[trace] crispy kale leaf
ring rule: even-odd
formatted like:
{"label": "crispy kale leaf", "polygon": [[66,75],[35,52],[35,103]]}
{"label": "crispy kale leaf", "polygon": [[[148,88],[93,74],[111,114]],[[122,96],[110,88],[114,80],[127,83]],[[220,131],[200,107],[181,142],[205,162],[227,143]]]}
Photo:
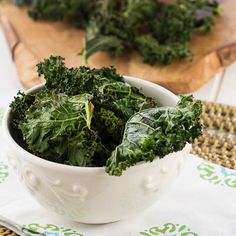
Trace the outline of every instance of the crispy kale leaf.
{"label": "crispy kale leaf", "polygon": [[[26,106],[24,114],[20,117],[20,129],[29,150],[39,156],[57,162],[88,166],[91,165],[105,165],[106,160],[117,145],[121,142],[126,121],[135,113],[144,109],[156,106],[156,102],[150,98],[145,97],[138,89],[125,82],[123,77],[117,74],[114,68],[91,69],[83,66],[78,68],[67,68],[64,63],[64,58],[52,56],[37,65],[39,75],[44,75],[46,83],[41,92],[37,93],[35,99],[35,95],[30,95],[36,100]],[[95,107],[92,120],[86,124],[87,129],[80,125],[82,129],[74,130],[69,127],[82,121],[85,115],[79,117],[72,109],[82,109],[82,113],[87,112],[86,107],[79,97],[85,94],[91,94],[87,98],[87,102],[91,102]],[[44,118],[56,120],[55,115],[60,111],[61,115],[65,116],[61,121],[52,122],[41,122]],[[73,157],[84,155],[86,150],[88,150],[88,159],[82,158],[83,163]],[[68,106],[73,111],[64,114],[61,110]],[[78,97],[78,107],[74,107],[74,99]],[[73,137],[67,132],[68,128],[73,130]],[[69,140],[67,145],[62,145],[63,140]],[[21,101],[16,99],[14,103],[21,104]],[[54,139],[54,133],[59,134]],[[73,122],[69,118],[72,114]],[[21,105],[18,108],[20,114]],[[69,119],[67,123],[63,121]],[[45,132],[51,130],[49,134]],[[82,141],[78,145],[75,143]],[[84,150],[80,147],[84,145]],[[17,111],[16,108],[13,112]]]}
{"label": "crispy kale leaf", "polygon": [[86,41],[85,48],[79,54],[83,56],[83,60],[84,64],[87,64],[87,61],[90,56],[99,51],[110,51],[112,55],[116,57],[121,55],[124,54],[125,50],[125,46],[123,40],[119,39],[116,35],[101,35],[100,30],[101,25],[104,20],[103,18],[103,21],[99,21],[96,19],[92,18],[89,22],[86,29],[86,38],[85,43]]}
{"label": "crispy kale leaf", "polygon": [[117,145],[121,143],[124,129],[125,125],[125,121],[119,117],[112,111],[107,109],[102,108],[97,111],[96,112],[96,108],[94,112],[93,124],[94,130],[98,130],[98,133],[104,145],[107,149],[111,151],[114,150]]}
{"label": "crispy kale leaf", "polygon": [[120,56],[132,48],[133,40],[135,36],[139,31],[142,26],[143,22],[149,20],[155,16],[158,5],[157,5],[155,0],[128,0],[127,3],[121,1],[117,1],[115,5],[113,1],[103,1],[102,7],[98,14],[91,19],[87,25],[86,29],[87,33],[86,38],[86,45],[84,53],[84,57],[85,61],[93,54],[99,51],[109,51],[111,55],[116,57]]}
{"label": "crispy kale leaf", "polygon": [[160,159],[169,153],[181,150],[187,142],[191,142],[201,134],[201,126],[199,119],[201,112],[201,101],[194,101],[191,96],[182,97],[176,107],[162,107],[158,108],[156,102],[146,97],[136,88],[126,83],[123,77],[117,74],[114,68],[89,69],[89,67],[67,68],[64,63],[64,58],[52,56],[37,65],[39,75],[44,75],[46,82],[45,86],[39,91],[32,95],[20,93],[11,104],[12,112],[12,127],[17,134],[13,135],[16,141],[24,148],[34,154],[50,161],[77,166],[106,166],[106,171],[111,175],[121,175],[122,171],[140,161],[152,161],[157,155]]}
{"label": "crispy kale leaf", "polygon": [[13,3],[19,6],[28,5],[32,3],[32,0],[11,0]]}
{"label": "crispy kale leaf", "polygon": [[106,170],[108,174],[120,176],[125,169],[136,164],[137,162],[144,161],[152,161],[156,156],[161,158],[170,153],[182,150],[187,142],[191,143],[195,138],[201,135],[202,131],[202,127],[200,122],[201,108],[201,101],[194,101],[191,96],[187,96],[181,98],[176,107],[164,107],[148,109],[137,113],[129,119],[126,125],[122,142],[113,152],[111,156],[107,161]]}
{"label": "crispy kale leaf", "polygon": [[64,58],[51,56],[50,58],[45,60],[37,65],[39,75],[43,75],[46,80],[45,89],[48,90],[54,90],[58,93],[64,93],[68,95],[73,95],[85,93],[89,93],[93,95],[92,101],[95,106],[104,108],[112,111],[121,118],[125,120],[129,119],[130,116],[143,109],[155,106],[156,104],[151,98],[147,98],[134,87],[125,82],[123,77],[119,75],[113,67],[104,67],[100,69],[92,69],[82,66],[78,68],[67,68],[64,63]]}
{"label": "crispy kale leaf", "polygon": [[185,43],[177,43],[179,42],[169,44],[167,45],[162,45],[158,43],[158,42],[153,36],[149,35],[147,35],[137,36],[134,43],[138,51],[143,58],[143,61],[149,64],[154,65],[157,63],[160,63],[166,65],[170,64],[175,60],[185,58],[191,58],[191,52],[187,44]]}
{"label": "crispy kale leaf", "polygon": [[201,33],[206,33],[210,32],[214,24],[214,16],[219,15],[219,6],[217,1],[201,0],[178,0],[175,4],[163,5],[162,11],[158,16],[158,20],[151,22],[151,27],[155,37],[160,41],[158,42],[165,44],[178,42],[181,43],[185,43],[189,42],[193,33],[197,31]]}
{"label": "crispy kale leaf", "polygon": [[37,93],[36,98],[34,103],[26,113],[26,118],[21,122],[19,126],[29,150],[35,154],[43,158],[56,162],[79,166],[92,166],[94,162],[92,158],[99,149],[101,149],[101,144],[97,132],[91,129],[91,122],[93,111],[93,105],[90,101],[92,96],[87,94],[73,96],[69,97],[62,94],[57,94],[54,92],[49,93],[41,92],[42,93]]}
{"label": "crispy kale leaf", "polygon": [[19,91],[17,94],[18,95],[14,97],[14,101],[10,104],[10,106],[13,112],[12,127],[16,129],[19,129],[19,123],[25,119],[26,113],[30,106],[34,103],[35,97],[34,95],[24,93]]}
{"label": "crispy kale leaf", "polygon": [[171,3],[167,3],[159,0],[98,0],[49,0],[39,0],[35,1],[31,0],[11,0],[19,5],[32,3],[29,11],[29,15],[36,20],[40,19],[47,20],[65,20],[81,28],[86,29],[87,35],[84,49],[79,53],[83,55],[83,62],[86,63],[89,57],[98,51],[107,51],[113,56],[120,56],[126,53],[127,54],[135,50],[143,57],[144,62],[151,64],[169,64],[178,59],[188,57],[191,53],[188,45],[194,32],[207,34],[213,28],[215,16],[220,15],[219,4],[217,0],[177,0]]}
{"label": "crispy kale leaf", "polygon": [[185,43],[189,41],[191,37],[192,31],[193,31],[195,18],[194,13],[195,9],[194,9],[192,4],[188,6],[183,2],[184,3],[182,3],[177,2],[176,4],[164,5],[161,13],[161,17],[160,15],[157,20],[151,22],[151,26],[153,31],[154,36],[156,37],[161,44],[165,44],[178,42]]}
{"label": "crispy kale leaf", "polygon": [[32,6],[30,10],[29,9],[29,14],[33,19],[38,20],[38,19],[58,21],[59,20],[63,20],[65,19],[71,21],[76,25],[74,26],[82,27],[84,28],[87,24],[88,21],[92,14],[95,9],[96,1],[94,0],[86,1],[88,0],[49,0],[51,1],[45,0],[36,0],[38,1],[34,1]]}
{"label": "crispy kale leaf", "polygon": [[123,77],[117,74],[115,68],[111,67],[104,68],[98,69],[90,69],[89,67],[81,66],[77,68],[67,68],[64,62],[64,58],[57,56],[50,56],[50,57],[37,65],[37,69],[39,76],[43,75],[46,81],[45,88],[47,90],[54,90],[59,93],[64,93],[70,96],[79,94],[84,93],[93,93],[97,91],[100,85],[104,84],[105,82],[118,81],[123,81]]}
{"label": "crispy kale leaf", "polygon": [[99,13],[90,20],[86,28],[87,35],[86,38],[86,43],[84,51],[84,55],[85,61],[94,53],[98,51],[108,51],[111,55],[115,56],[119,56],[130,51],[134,49],[134,38],[141,33],[143,27],[145,23],[153,17],[154,17],[157,6],[156,1],[152,0],[147,0],[143,1],[139,0],[132,0],[125,2],[120,0],[115,4],[111,1],[108,0],[106,5]]}
{"label": "crispy kale leaf", "polygon": [[[143,61],[152,65],[159,64],[170,64],[177,59],[188,58],[191,54],[188,44],[194,32],[205,33],[210,32],[214,24],[214,16],[219,14],[219,7],[217,1],[200,0],[200,1],[179,0],[171,4],[162,3],[158,1],[150,0],[140,1],[142,0],[131,0],[117,6],[110,1],[106,1],[106,10],[102,11],[91,19],[87,25],[86,29],[87,33],[86,42],[86,47],[83,52],[83,56],[85,61],[94,53],[98,51],[108,51],[114,56],[119,56],[132,50],[137,50],[143,58]],[[121,3],[123,1],[117,1]]]}

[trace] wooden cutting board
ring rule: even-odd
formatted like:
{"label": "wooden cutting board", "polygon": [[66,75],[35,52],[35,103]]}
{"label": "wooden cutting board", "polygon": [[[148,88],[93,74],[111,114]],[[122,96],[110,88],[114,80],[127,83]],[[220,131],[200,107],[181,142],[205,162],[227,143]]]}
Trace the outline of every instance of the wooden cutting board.
{"label": "wooden cutting board", "polygon": [[[230,0],[221,0],[222,14],[217,20],[214,31],[206,36],[198,35],[194,35],[190,45],[193,52],[194,56],[192,61],[184,60],[176,62],[168,66],[152,66],[142,63],[142,59],[135,53],[118,58],[112,58],[107,53],[99,52],[92,56],[89,60],[90,67],[98,67],[114,65],[121,74],[134,76],[157,83],[169,89],[178,94],[192,92],[199,88],[212,78],[217,73],[236,60],[236,1]],[[20,39],[29,50],[35,57],[35,61],[39,61],[51,55],[60,55],[66,58],[66,64],[69,66],[78,66],[82,64],[82,58],[78,54],[81,50],[83,46],[84,31],[75,28],[68,24],[59,22],[55,23],[43,22],[34,22],[27,14],[27,10],[23,8],[19,8],[3,1],[0,5],[0,11],[6,15],[16,30]],[[39,82],[35,81],[32,85]],[[25,63],[23,59],[21,63]]]}

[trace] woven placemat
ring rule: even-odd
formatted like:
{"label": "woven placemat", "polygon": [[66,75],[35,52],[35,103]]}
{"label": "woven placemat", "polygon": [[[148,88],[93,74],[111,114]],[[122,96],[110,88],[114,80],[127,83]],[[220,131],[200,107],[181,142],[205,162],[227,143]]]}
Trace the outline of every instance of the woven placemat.
{"label": "woven placemat", "polygon": [[236,169],[236,107],[214,103],[208,102],[204,102],[203,107],[202,122],[204,126],[204,134],[198,139],[196,139],[192,147],[192,153],[197,155],[207,160],[231,169]]}
{"label": "woven placemat", "polygon": [[17,236],[17,234],[16,234],[12,231],[2,226],[0,226],[0,236]]}
{"label": "woven placemat", "polygon": [[[208,102],[203,102],[203,107],[202,122],[204,126],[204,132],[203,136],[195,140],[191,152],[207,160],[212,162],[232,169],[236,169],[236,107],[214,103]],[[18,236],[14,232],[0,225],[0,236]]]}

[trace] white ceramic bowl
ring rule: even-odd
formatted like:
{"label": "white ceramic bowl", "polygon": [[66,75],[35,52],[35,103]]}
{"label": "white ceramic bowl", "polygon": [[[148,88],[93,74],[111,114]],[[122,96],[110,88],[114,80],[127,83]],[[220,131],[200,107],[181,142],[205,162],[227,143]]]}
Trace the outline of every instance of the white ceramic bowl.
{"label": "white ceramic bowl", "polygon": [[[10,131],[9,126],[11,114],[11,110],[9,108],[4,117],[3,122],[5,137],[8,144],[8,154],[9,162],[21,180],[32,195],[40,204],[46,208],[75,221],[86,223],[105,223],[112,222],[127,218],[140,212],[147,208],[156,202],[159,197],[169,188],[179,174],[190,149],[188,144],[182,151],[170,154],[162,159],[156,159],[151,163],[146,163],[142,162],[124,171],[122,176],[118,177],[108,175],[105,171],[105,167],[77,167],[54,163],[40,158],[28,152],[18,145],[12,137]],[[166,106],[173,106],[178,102],[178,97],[169,91],[155,84],[135,78],[129,77],[125,77],[126,81],[142,90],[144,94],[156,98],[161,105]],[[27,91],[30,93],[39,90],[42,84]]]}

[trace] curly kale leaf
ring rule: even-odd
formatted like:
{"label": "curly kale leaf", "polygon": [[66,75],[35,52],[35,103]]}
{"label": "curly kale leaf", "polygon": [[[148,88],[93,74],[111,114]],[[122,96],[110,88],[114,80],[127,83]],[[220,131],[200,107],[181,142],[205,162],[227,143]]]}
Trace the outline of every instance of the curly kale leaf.
{"label": "curly kale leaf", "polygon": [[131,25],[138,27],[143,24],[143,21],[146,21],[151,19],[154,18],[158,10],[159,6],[158,2],[155,0],[128,0],[127,3],[127,5],[123,13],[122,14],[125,18],[127,22]]}
{"label": "curly kale leaf", "polygon": [[34,1],[34,3],[29,11],[29,14],[33,19],[38,20],[38,19],[49,20],[57,21],[67,19],[73,22],[75,26],[82,27],[82,28],[86,27],[91,16],[94,10],[95,10],[96,2],[95,0],[89,0],[91,1],[83,0],[49,0],[51,1],[45,0],[36,0],[38,1]]}
{"label": "curly kale leaf", "polygon": [[66,12],[68,8],[68,5],[64,2],[66,1],[54,0],[49,0],[51,1],[43,0],[39,0],[41,1],[36,1],[32,9],[30,9],[29,14],[33,19],[38,20],[36,19],[55,20],[63,20]]}
{"label": "curly kale leaf", "polygon": [[41,157],[55,162],[68,164],[78,166],[92,166],[93,162],[92,158],[98,150],[101,150],[101,144],[97,133],[91,129],[91,122],[93,111],[93,105],[90,101],[92,97],[87,94],[73,96],[69,97],[62,94],[57,94],[53,92],[49,93],[41,92],[36,95],[36,98],[34,103],[26,113],[26,117],[19,125],[28,148],[31,152]]}
{"label": "curly kale leaf", "polygon": [[99,51],[110,51],[112,55],[112,56],[117,57],[122,55],[125,51],[125,47],[122,40],[121,40],[115,36],[104,36],[98,35],[92,39],[88,41],[87,39],[86,44],[86,48],[82,50],[81,55],[82,53],[85,64],[87,64],[87,61],[90,56]]}
{"label": "curly kale leaf", "polygon": [[94,93],[98,87],[106,82],[111,81],[123,81],[123,77],[117,74],[115,68],[111,67],[104,67],[100,69],[90,69],[89,67],[81,66],[78,68],[66,68],[64,61],[65,59],[59,56],[50,56],[50,57],[37,65],[37,69],[39,76],[43,75],[46,81],[45,88],[47,90],[54,90],[59,93],[64,93],[70,96],[79,94],[84,93]]}
{"label": "curly kale leaf", "polygon": [[21,6],[28,5],[32,3],[32,0],[12,0],[10,1],[19,6]]}
{"label": "curly kale leaf", "polygon": [[156,13],[156,9],[159,7],[155,0],[147,0],[143,1],[139,0],[130,0],[126,3],[121,1],[119,5],[113,4],[109,0],[106,6],[106,10],[101,11],[101,13],[91,19],[86,29],[87,34],[86,41],[86,46],[84,50],[84,56],[86,60],[94,53],[98,51],[108,51],[113,56],[120,56],[125,53],[133,49],[133,42],[136,35],[139,34],[146,22],[153,18]]}
{"label": "curly kale leaf", "polygon": [[143,57],[143,61],[152,65],[158,64],[162,64],[166,65],[170,64],[175,60],[185,58],[191,58],[191,52],[187,44],[183,43],[174,43],[166,45],[162,45],[158,43],[158,42],[155,38],[150,35],[141,35],[143,36],[138,36],[135,40],[135,44],[136,48],[142,57]]}
{"label": "curly kale leaf", "polygon": [[113,56],[118,57],[116,56],[121,56],[125,51],[125,46],[123,40],[119,38],[115,35],[106,35],[101,34],[101,28],[100,30],[101,25],[104,20],[105,19],[101,19],[101,21],[97,19],[95,21],[94,17],[93,19],[91,19],[87,26],[86,31],[86,39],[85,48],[79,54],[83,56],[83,60],[84,64],[87,64],[87,61],[90,56],[99,51],[110,51]]}
{"label": "curly kale leaf", "polygon": [[14,100],[10,105],[11,108],[13,113],[12,124],[13,128],[18,129],[19,129],[19,123],[25,119],[26,113],[27,111],[34,102],[35,98],[35,96],[30,94],[26,94],[22,92],[19,91],[17,94],[18,95],[14,97]]}
{"label": "curly kale leaf", "polygon": [[122,142],[113,152],[111,156],[107,161],[106,168],[106,172],[111,175],[115,175],[120,176],[125,169],[134,165],[138,162],[143,161],[151,161],[156,157],[162,158],[166,155],[183,149],[186,143],[191,143],[194,139],[202,134],[202,126],[200,122],[200,118],[202,107],[200,101],[194,101],[191,96],[186,96],[181,98],[176,107],[164,107],[148,109],[137,113],[129,119],[126,125]]}
{"label": "curly kale leaf", "polygon": [[150,98],[146,97],[142,94],[140,93],[138,89],[125,82],[114,82],[110,81],[112,82],[107,82],[98,87],[98,90],[96,94],[97,102],[99,104],[112,110],[113,110],[126,120],[136,112],[147,108],[155,106],[157,104]]}
{"label": "curly kale leaf", "polygon": [[125,121],[118,116],[112,111],[107,109],[102,108],[97,111],[94,112],[93,125],[94,129],[98,131],[98,133],[101,138],[103,144],[107,149],[111,151],[114,150],[117,145],[121,143],[124,129],[125,125]]}
{"label": "curly kale leaf", "polygon": [[203,33],[204,34],[209,33],[212,29],[215,23],[214,16],[219,16],[221,11],[218,1],[214,0],[194,0],[190,1],[182,0],[178,0],[179,5],[184,5],[187,9],[192,9],[194,18],[194,25],[193,32]]}
{"label": "curly kale leaf", "polygon": [[185,0],[179,0],[173,4],[162,4],[162,9],[159,13],[157,19],[153,19],[150,24],[153,34],[158,41],[162,44],[166,44],[178,42],[179,43],[185,43],[189,42],[193,33],[197,31],[206,33],[210,32],[214,24],[214,16],[219,15],[219,5],[217,1],[200,0],[191,0],[193,1]]}
{"label": "curly kale leaf", "polygon": [[206,33],[210,32],[214,24],[214,16],[219,15],[219,5],[217,1],[200,0],[200,1],[179,0],[172,4],[168,4],[152,0],[139,1],[141,0],[132,0],[123,2],[122,7],[118,7],[108,1],[103,2],[107,2],[105,10],[99,14],[95,15],[86,28],[87,33],[86,44],[86,48],[84,51],[84,57],[86,60],[94,53],[98,51],[108,51],[114,56],[119,56],[132,50],[137,50],[143,58],[144,62],[148,63],[152,65],[157,64],[169,64],[178,59],[182,59],[191,55],[191,51],[188,45],[194,32]]}
{"label": "curly kale leaf", "polygon": [[142,56],[145,62],[152,65],[157,64],[169,64],[177,59],[181,59],[190,55],[190,50],[188,45],[194,32],[206,34],[211,31],[215,22],[215,17],[220,14],[219,4],[217,0],[178,0],[168,3],[158,0],[118,0],[114,1],[110,0],[49,0],[39,0],[35,1],[31,0],[11,0],[19,5],[28,3],[31,7],[29,11],[30,16],[36,20],[40,19],[47,20],[64,20],[86,30],[86,36],[84,49],[79,53],[83,55],[83,60],[85,64],[90,56],[99,51],[106,51],[115,57],[130,53],[135,50]]}
{"label": "curly kale leaf", "polygon": [[157,19],[152,21],[151,24],[154,36],[158,39],[159,42],[163,44],[177,42],[182,42],[184,43],[189,41],[191,37],[194,26],[194,10],[192,7],[188,7],[183,3],[180,4],[177,3],[173,4],[166,5],[162,13],[161,11],[161,16]]}
{"label": "curly kale leaf", "polygon": [[127,21],[124,16],[122,16],[116,12],[111,11],[107,14],[100,15],[95,18],[91,18],[86,28],[86,42],[85,47],[82,52],[85,63],[89,57],[98,51],[108,51],[112,56],[117,57],[122,55],[130,49],[128,48],[132,48],[132,43],[131,39],[135,36],[134,27],[130,27],[130,22]]}
{"label": "curly kale leaf", "polygon": [[169,153],[181,150],[187,142],[191,142],[201,134],[201,126],[199,119],[201,112],[201,102],[193,100],[192,96],[182,97],[176,107],[167,107],[157,108],[157,104],[153,99],[146,97],[136,88],[125,82],[123,77],[116,73],[114,68],[89,69],[89,67],[67,68],[62,57],[56,57],[52,56],[37,65],[39,75],[44,75],[46,83],[42,89],[33,95],[19,93],[11,105],[13,113],[13,128],[18,132],[14,137],[23,148],[42,158],[55,162],[78,166],[106,166],[106,171],[111,175],[121,175],[122,171],[140,161],[152,161],[157,155],[160,159]]}
{"label": "curly kale leaf", "polygon": [[45,89],[48,90],[54,90],[58,93],[64,93],[70,96],[73,95],[87,93],[91,93],[93,97],[92,101],[95,106],[102,107],[112,111],[121,118],[126,120],[135,113],[143,109],[155,106],[156,104],[151,98],[147,98],[134,87],[125,82],[123,77],[119,75],[113,67],[108,68],[104,67],[100,69],[90,69],[89,67],[67,68],[64,63],[64,58],[51,56],[50,58],[45,60],[37,65],[39,75],[43,75],[46,80]]}

